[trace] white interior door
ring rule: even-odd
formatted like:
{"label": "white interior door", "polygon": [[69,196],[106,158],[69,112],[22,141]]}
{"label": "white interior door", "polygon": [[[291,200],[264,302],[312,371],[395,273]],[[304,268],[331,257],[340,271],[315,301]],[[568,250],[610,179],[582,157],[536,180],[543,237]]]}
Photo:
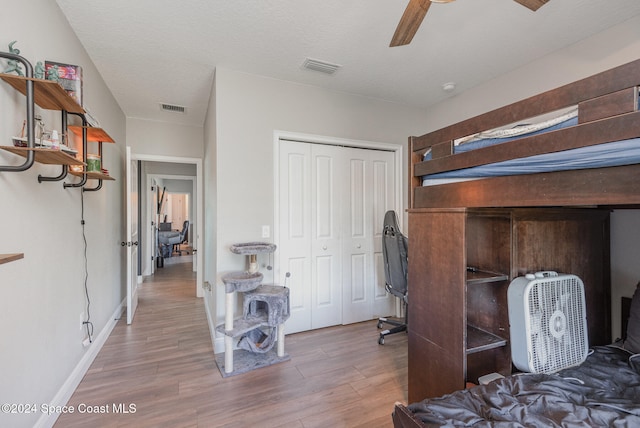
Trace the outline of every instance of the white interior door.
{"label": "white interior door", "polygon": [[290,289],[291,316],[287,323],[288,333],[366,320],[393,313],[393,301],[384,290],[384,275],[380,242],[380,235],[384,213],[395,206],[395,187],[394,154],[390,152],[297,142],[280,141],[279,162],[279,251],[280,269],[278,276]]}
{"label": "white interior door", "polygon": [[394,157],[391,152],[371,151],[371,184],[373,202],[371,210],[373,245],[373,267],[372,312],[374,318],[392,315],[395,311],[395,298],[386,292],[382,246],[382,232],[384,216],[388,210],[395,209],[396,190],[399,186],[396,182],[396,175]]}
{"label": "white interior door", "polygon": [[312,330],[342,323],[342,264],[341,229],[342,225],[341,212],[343,200],[342,196],[345,170],[343,164],[344,160],[337,151],[337,147],[318,144],[311,144],[311,231],[311,254],[312,260],[311,267],[312,279],[311,277],[312,304],[311,308]]}
{"label": "white interior door", "polygon": [[287,322],[286,331],[292,333],[312,329],[311,310],[312,293],[311,288],[311,167],[311,145],[282,141],[280,145],[279,158],[279,233],[280,237],[278,249],[279,255],[281,284],[285,284],[290,290],[290,317]]}
{"label": "white interior door", "polygon": [[381,234],[384,213],[395,206],[395,185],[394,156],[392,152],[345,148],[344,154],[348,168],[348,179],[344,187],[343,251],[343,324],[363,321],[393,313],[393,301],[388,297],[384,287],[384,272],[382,267]]}
{"label": "white interior door", "polygon": [[127,251],[127,324],[131,324],[133,320],[138,303],[138,217],[138,174],[137,161],[131,159],[131,148],[127,145],[126,150],[126,237],[125,243]]}

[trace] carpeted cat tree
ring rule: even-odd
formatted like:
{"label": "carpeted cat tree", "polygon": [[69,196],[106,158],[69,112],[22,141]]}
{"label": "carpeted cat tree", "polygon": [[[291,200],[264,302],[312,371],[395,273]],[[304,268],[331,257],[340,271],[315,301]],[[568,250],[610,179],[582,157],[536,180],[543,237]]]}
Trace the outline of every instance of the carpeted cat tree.
{"label": "carpeted cat tree", "polygon": [[[262,284],[263,276],[259,271],[256,254],[274,252],[276,248],[275,244],[257,242],[233,244],[230,249],[233,253],[248,256],[248,270],[226,274],[222,278],[225,288],[226,297],[225,312],[225,323],[215,329],[225,335],[225,354],[216,354],[216,362],[223,377],[244,373],[263,367],[291,359],[284,351],[284,323],[290,316],[289,289],[283,286]],[[243,313],[241,318],[234,318],[234,303],[236,292],[243,296]]]}

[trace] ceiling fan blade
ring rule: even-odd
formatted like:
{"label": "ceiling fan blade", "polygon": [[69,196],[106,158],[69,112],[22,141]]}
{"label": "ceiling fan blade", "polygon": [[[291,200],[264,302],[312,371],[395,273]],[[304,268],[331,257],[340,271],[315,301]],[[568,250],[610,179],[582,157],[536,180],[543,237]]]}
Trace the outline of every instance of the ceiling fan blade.
{"label": "ceiling fan blade", "polygon": [[394,33],[390,46],[391,47],[399,46],[409,44],[420,26],[431,4],[431,0],[410,0]]}
{"label": "ceiling fan blade", "polygon": [[528,8],[533,11],[536,11],[550,0],[513,0],[520,4]]}

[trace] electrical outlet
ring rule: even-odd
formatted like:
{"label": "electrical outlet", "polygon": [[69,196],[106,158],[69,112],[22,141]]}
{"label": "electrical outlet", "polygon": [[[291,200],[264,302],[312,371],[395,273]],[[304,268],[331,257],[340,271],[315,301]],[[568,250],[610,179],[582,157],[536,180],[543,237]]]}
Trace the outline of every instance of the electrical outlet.
{"label": "electrical outlet", "polygon": [[83,345],[83,347],[88,347],[91,343],[89,338],[85,338],[82,343]]}
{"label": "electrical outlet", "polygon": [[270,236],[270,229],[269,225],[263,225],[262,228],[262,238],[269,238]]}
{"label": "electrical outlet", "polygon": [[79,322],[80,328],[81,332],[82,331],[84,326],[84,313],[81,312],[79,317],[80,323]]}

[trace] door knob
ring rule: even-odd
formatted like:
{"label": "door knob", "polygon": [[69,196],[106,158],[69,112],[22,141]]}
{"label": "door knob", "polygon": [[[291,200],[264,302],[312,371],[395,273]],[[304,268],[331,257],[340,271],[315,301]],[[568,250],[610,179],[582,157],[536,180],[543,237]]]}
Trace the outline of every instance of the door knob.
{"label": "door knob", "polygon": [[327,250],[327,246],[323,246],[322,248],[323,250]]}

